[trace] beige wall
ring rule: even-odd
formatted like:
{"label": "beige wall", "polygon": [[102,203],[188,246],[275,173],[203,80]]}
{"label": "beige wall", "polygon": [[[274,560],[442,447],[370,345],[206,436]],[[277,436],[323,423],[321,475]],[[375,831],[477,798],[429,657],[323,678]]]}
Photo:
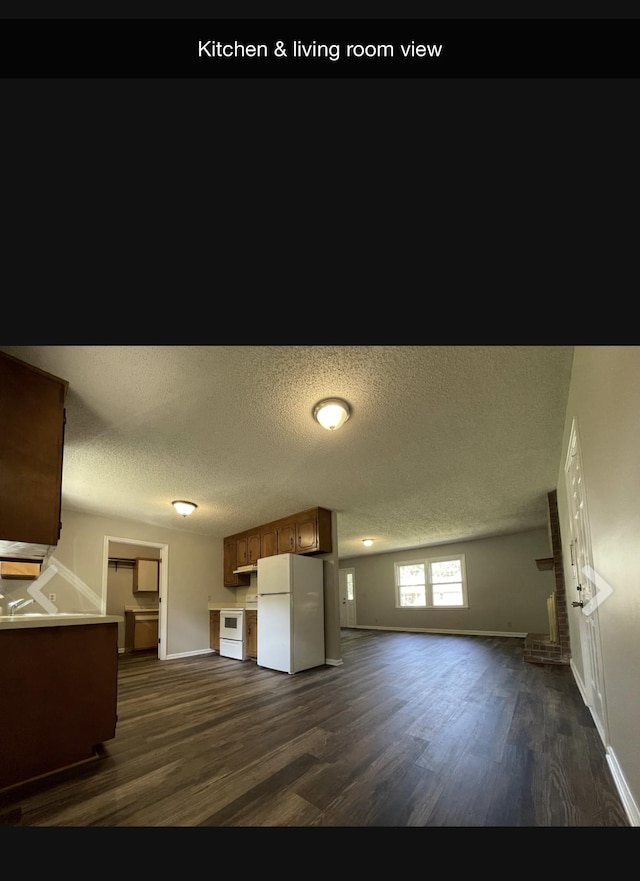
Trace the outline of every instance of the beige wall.
{"label": "beige wall", "polygon": [[201,653],[209,650],[208,602],[235,602],[235,592],[223,586],[223,558],[222,541],[174,530],[169,530],[133,521],[82,514],[63,508],[61,537],[53,556],[101,597],[106,605],[108,574],[105,551],[105,537],[146,542],[166,546],[167,563],[166,630],[166,657]]}
{"label": "beige wall", "polygon": [[[546,598],[554,591],[553,573],[538,570],[534,560],[552,555],[548,527],[505,536],[376,555],[341,559],[340,568],[354,568],[357,626],[514,635],[526,633],[549,633]],[[465,554],[469,609],[443,610],[396,609],[395,602],[394,563],[448,555]]]}
{"label": "beige wall", "polygon": [[[579,346],[575,349],[558,481],[558,507],[563,548],[569,548],[570,536],[564,466],[573,418],[577,421],[581,451],[594,570],[612,588],[612,593],[597,607],[606,703],[607,753],[629,812],[635,821],[634,825],[640,825],[640,430],[640,346]],[[568,606],[574,673],[579,684],[584,682],[584,669],[580,649],[580,609]],[[578,599],[571,576],[569,553],[563,553],[568,604]]]}

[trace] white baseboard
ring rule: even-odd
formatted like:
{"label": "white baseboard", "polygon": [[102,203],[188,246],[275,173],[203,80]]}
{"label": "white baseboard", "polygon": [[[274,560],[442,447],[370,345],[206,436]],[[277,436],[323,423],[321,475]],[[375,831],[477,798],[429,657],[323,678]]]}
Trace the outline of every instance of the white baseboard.
{"label": "white baseboard", "polygon": [[449,635],[490,636],[525,638],[529,632],[515,632],[511,631],[507,632],[491,631],[461,630],[454,630],[423,628],[395,627],[372,625],[355,625],[354,627],[342,629],[355,629],[400,632],[425,633]]}

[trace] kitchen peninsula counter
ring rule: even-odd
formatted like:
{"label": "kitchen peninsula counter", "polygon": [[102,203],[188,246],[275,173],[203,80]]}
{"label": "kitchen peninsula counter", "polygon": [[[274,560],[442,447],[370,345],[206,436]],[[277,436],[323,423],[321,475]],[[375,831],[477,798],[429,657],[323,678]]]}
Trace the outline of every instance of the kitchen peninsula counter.
{"label": "kitchen peninsula counter", "polygon": [[121,616],[82,614],[16,614],[12,616],[0,616],[0,668],[3,672],[3,711],[0,715],[0,741],[5,749],[5,758],[0,764],[0,790],[20,784],[100,757],[99,745],[115,737],[117,717],[118,629]]}
{"label": "kitchen peninsula counter", "polygon": [[18,612],[13,615],[0,615],[0,630],[4,630],[77,625],[117,623],[123,620],[122,616],[102,615],[92,613],[24,614]]}

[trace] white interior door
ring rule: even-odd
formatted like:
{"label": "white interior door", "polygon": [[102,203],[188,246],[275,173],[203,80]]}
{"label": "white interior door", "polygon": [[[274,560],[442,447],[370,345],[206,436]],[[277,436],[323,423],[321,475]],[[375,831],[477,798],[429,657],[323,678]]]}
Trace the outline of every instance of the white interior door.
{"label": "white interior door", "polygon": [[340,627],[356,627],[356,622],[355,578],[355,572],[353,568],[339,569],[340,616]]}
{"label": "white interior door", "polygon": [[606,704],[599,629],[598,604],[606,594],[606,589],[599,592],[597,585],[598,577],[593,569],[589,526],[584,479],[577,427],[573,422],[565,470],[571,517],[571,559],[573,584],[576,594],[572,604],[580,613],[580,634],[587,701],[604,745],[608,744],[608,734],[606,724]]}

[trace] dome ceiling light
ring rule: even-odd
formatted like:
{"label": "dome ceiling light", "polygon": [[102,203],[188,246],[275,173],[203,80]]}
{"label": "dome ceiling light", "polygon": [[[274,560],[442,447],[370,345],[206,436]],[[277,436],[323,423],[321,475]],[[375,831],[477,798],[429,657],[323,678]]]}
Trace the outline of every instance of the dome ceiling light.
{"label": "dome ceiling light", "polygon": [[313,415],[317,422],[324,428],[328,430],[333,431],[341,427],[349,418],[351,414],[351,408],[347,402],[338,398],[329,398],[323,400],[316,404],[313,411]]}
{"label": "dome ceiling light", "polygon": [[373,540],[371,539],[364,539],[362,543],[367,547],[369,547],[373,545]]}
{"label": "dome ceiling light", "polygon": [[197,504],[182,500],[177,500],[172,502],[172,504],[178,513],[185,517],[191,514],[197,507]]}

